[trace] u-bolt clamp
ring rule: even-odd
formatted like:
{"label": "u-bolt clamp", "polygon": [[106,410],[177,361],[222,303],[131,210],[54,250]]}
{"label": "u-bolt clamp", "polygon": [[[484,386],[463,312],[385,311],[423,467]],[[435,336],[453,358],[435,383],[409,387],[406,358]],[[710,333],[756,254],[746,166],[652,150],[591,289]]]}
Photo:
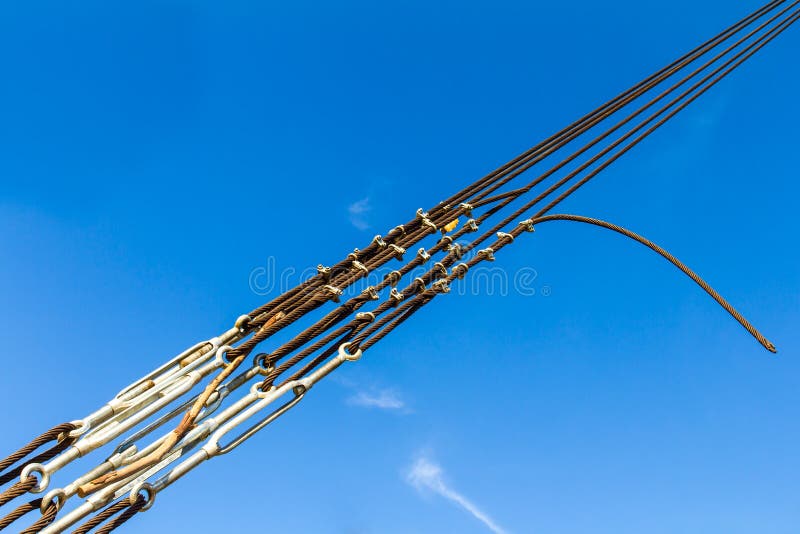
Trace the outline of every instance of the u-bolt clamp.
{"label": "u-bolt clamp", "polygon": [[404,299],[404,295],[398,291],[396,287],[394,287],[390,292],[390,299],[395,300],[394,305],[396,306],[401,301]]}
{"label": "u-bolt clamp", "polygon": [[534,232],[534,225],[532,219],[527,219],[518,223],[518,226],[523,227],[525,231],[530,232]]}
{"label": "u-bolt clamp", "polygon": [[318,274],[322,275],[323,277],[326,281],[330,281],[331,275],[331,268],[329,267],[324,266],[320,263],[317,267],[317,270]]}
{"label": "u-bolt clamp", "polygon": [[394,244],[391,244],[387,246],[392,251],[395,258],[402,261],[403,259],[403,255],[405,254],[406,250],[403,248]]}
{"label": "u-bolt clamp", "polygon": [[452,270],[456,275],[459,280],[463,279],[467,273],[469,269],[469,265],[463,262],[456,265]]}
{"label": "u-bolt clamp", "polygon": [[365,275],[369,274],[369,270],[364,264],[357,260],[353,260],[352,263],[352,268],[355,270],[360,271]]}
{"label": "u-bolt clamp", "polygon": [[495,261],[494,250],[493,248],[489,247],[485,249],[479,250],[477,254],[481,257],[486,261]]}
{"label": "u-bolt clamp", "polygon": [[366,296],[371,300],[378,300],[379,296],[377,291],[374,286],[369,286],[362,291],[361,294]]}
{"label": "u-bolt clamp", "polygon": [[336,287],[331,285],[326,285],[322,288],[329,292],[331,299],[336,303],[340,302],[339,297],[344,293],[342,289]]}
{"label": "u-bolt clamp", "polygon": [[505,240],[509,240],[507,241],[512,242],[514,241],[514,237],[512,234],[504,232],[497,232],[497,235],[498,239]]}

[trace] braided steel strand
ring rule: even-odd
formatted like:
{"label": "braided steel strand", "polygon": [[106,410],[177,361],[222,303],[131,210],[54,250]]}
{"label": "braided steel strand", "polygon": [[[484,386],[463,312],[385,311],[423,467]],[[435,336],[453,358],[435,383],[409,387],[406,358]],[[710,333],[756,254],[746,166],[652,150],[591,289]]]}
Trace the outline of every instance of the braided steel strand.
{"label": "braided steel strand", "polygon": [[78,527],[72,534],[88,534],[93,529],[120,512],[130,507],[129,499],[124,498],[107,507],[101,512],[95,515]]}
{"label": "braided steel strand", "polygon": [[[604,149],[599,153],[501,221],[473,242],[468,249],[474,248],[492,235],[523,215],[534,206],[612,150],[618,147],[658,116],[688,96],[688,98],[643,132],[637,136],[584,177],[578,181],[534,216],[537,217],[543,215],[576,191],[672,118],[732,72],[753,55],[783,32],[797,20],[800,10],[795,10],[792,14],[765,34],[746,47],[673,100],[654,113],[651,117]],[[787,9],[799,4],[800,0],[795,0]],[[691,93],[699,88],[697,92]]]}
{"label": "braided steel strand", "polygon": [[127,508],[121,514],[105,525],[98,529],[96,534],[108,534],[119,527],[130,519],[146,506],[148,502],[142,495],[138,495],[134,503],[127,506]]}
{"label": "braided steel strand", "polygon": [[54,502],[53,501],[43,512],[41,517],[37,521],[27,528],[21,531],[20,534],[37,534],[56,519],[58,512],[58,505]]}
{"label": "braided steel strand", "polygon": [[269,389],[273,384],[276,378],[311,354],[315,352],[331,342],[335,339],[346,334],[347,332],[352,330],[352,326],[348,324],[330,332],[325,336],[316,342],[287,360],[277,367],[264,378],[260,389],[265,390]]}
{"label": "braided steel strand", "polygon": [[621,153],[570,187],[536,214],[536,217],[543,215],[552,209],[592,179],[601,171],[642,140],[672,117],[690,104],[728,75],[765,46],[776,38],[800,19],[800,10],[796,10],[793,15],[771,31],[763,41],[727,69],[702,90],[694,95],[665,117],[627,145]]}
{"label": "braided steel strand", "polygon": [[[522,189],[525,193],[531,189],[619,129],[670,94],[676,92],[678,88],[725,56],[786,13],[799,2],[795,0],[794,2],[760,25],[707,62],[639,108],[611,128],[528,184]],[[548,188],[525,206],[507,218],[500,227],[504,226],[567,183],[611,152],[661,114],[690,94],[746,52],[749,48],[738,53],[671,101],[652,114],[632,129]],[[522,195],[515,195],[490,209],[478,219],[481,223]],[[599,170],[602,170],[624,153],[624,150]],[[497,229],[487,232],[487,236],[493,234]],[[756,43],[765,37],[761,37]]]}
{"label": "braided steel strand", "polygon": [[[8,468],[8,467],[25,458],[44,445],[52,441],[57,441],[56,445],[45,451],[32,460],[37,462],[46,461],[58,454],[73,443],[78,438],[73,438],[67,435],[77,427],[71,423],[63,423],[56,426],[37,437],[29,443],[0,461],[0,472]],[[0,484],[4,484],[13,478],[17,477],[24,466],[20,466],[15,470],[11,472],[5,473],[0,478]]]}
{"label": "braided steel strand", "polygon": [[23,504],[8,514],[0,520],[0,531],[2,531],[14,522],[32,511],[40,509],[42,499],[38,498]]}
{"label": "braided steel strand", "polygon": [[525,163],[535,154],[547,145],[569,134],[576,128],[592,120],[598,115],[617,105],[621,101],[625,100],[633,93],[639,91],[642,87],[649,85],[648,90],[674,72],[702,55],[765,14],[777,6],[783,3],[783,0],[770,2],[756,11],[689,52],[680,58],[593,111],[574,122],[570,125],[479,180],[469,188],[465,189],[470,193],[466,197],[456,194],[439,205],[450,205],[461,202],[473,195],[476,189],[486,181],[490,181],[500,174],[515,170],[521,163]]}
{"label": "braided steel strand", "polygon": [[315,369],[332,355],[337,352],[341,344],[348,342],[360,331],[368,324],[362,321],[360,324],[348,332],[327,349],[288,378],[283,383],[301,379]]}
{"label": "braided steel strand", "polygon": [[33,476],[29,476],[26,480],[18,482],[8,488],[2,493],[0,495],[0,506],[4,505],[18,497],[27,493],[32,489],[36,487],[38,483],[36,478]]}

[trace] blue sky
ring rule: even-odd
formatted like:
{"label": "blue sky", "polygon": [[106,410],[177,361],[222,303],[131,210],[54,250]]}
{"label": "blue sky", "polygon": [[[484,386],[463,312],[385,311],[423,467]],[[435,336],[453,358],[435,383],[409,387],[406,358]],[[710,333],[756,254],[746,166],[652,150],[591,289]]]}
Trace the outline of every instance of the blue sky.
{"label": "blue sky", "polygon": [[[8,452],[52,424],[82,417],[136,377],[185,347],[218,332],[267,298],[250,289],[251,274],[270,265],[283,272],[332,262],[494,168],[758,7],[759,1],[658,3],[616,2],[343,2],[18,2],[0,7],[0,107],[0,336],[6,348],[0,393],[0,450]],[[800,28],[793,29],[564,204],[564,210],[624,224],[668,248],[716,287],[778,346],[778,356],[769,355],[692,283],[650,252],[615,235],[573,225],[550,224],[497,259],[508,272],[533,269],[535,295],[454,295],[438,299],[273,427],[170,489],[126,531],[247,530],[258,524],[275,531],[388,534],[441,532],[578,533],[795,533],[800,522],[798,470],[800,271],[796,209]]]}

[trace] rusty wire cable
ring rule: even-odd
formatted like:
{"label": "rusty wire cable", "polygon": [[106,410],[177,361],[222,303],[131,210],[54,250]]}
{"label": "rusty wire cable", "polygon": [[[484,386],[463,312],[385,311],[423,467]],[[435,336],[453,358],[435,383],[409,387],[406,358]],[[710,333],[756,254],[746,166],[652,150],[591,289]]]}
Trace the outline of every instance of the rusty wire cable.
{"label": "rusty wire cable", "polygon": [[0,507],[17,498],[18,497],[27,493],[37,485],[37,481],[35,477],[31,476],[26,479],[17,482],[8,488],[0,494]]}
{"label": "rusty wire cable", "polygon": [[75,529],[72,534],[87,534],[92,530],[111,518],[124,510],[131,508],[131,505],[128,498],[124,498],[110,505]]}
{"label": "rusty wire cable", "polygon": [[[54,457],[75,442],[77,438],[71,437],[68,434],[76,428],[74,424],[70,423],[63,423],[52,428],[34,439],[29,443],[0,461],[0,471],[4,470],[30,455],[46,444],[55,441],[55,445],[29,460],[28,463],[35,462],[44,462]],[[24,464],[7,472],[0,475],[0,486],[18,477],[21,472]]]}
{"label": "rusty wire cable", "polygon": [[[289,377],[290,382],[308,374],[328,358],[345,343],[358,350],[369,349],[440,294],[446,293],[454,279],[464,277],[475,264],[494,259],[495,252],[510,244],[525,230],[519,226],[507,233],[497,233],[497,240],[488,248],[454,266],[467,253],[565,185],[569,188],[539,211],[527,225],[556,220],[573,220],[611,229],[640,242],[666,258],[696,282],[769,350],[775,347],[695,273],[664,250],[639,235],[612,224],[580,216],[546,214],[743,63],[800,18],[798,9],[675,99],[635,127],[551,187],[464,247],[455,240],[478,229],[478,225],[526,194],[547,177],[579,157],[718,60],[741,45],[800,3],[794,2],[635,112],[527,186],[500,193],[500,188],[621,110],[764,16],[787,2],[773,0],[705,43],[526,152],[432,208],[428,214],[420,210],[412,221],[374,239],[363,251],[358,249],[330,268],[321,268],[317,275],[252,311],[243,331],[251,335],[224,355],[225,366],[197,397],[178,426],[154,452],[82,486],[78,493],[85,495],[114,481],[134,477],[160,460],[191,429],[210,396],[260,343],[331,301],[337,302],[343,290],[394,260],[402,261],[405,250],[442,230],[440,241],[384,277],[383,281],[342,304],[264,357],[266,377],[260,386],[272,390],[276,380],[316,353],[320,353]],[[87,532],[122,511],[98,532],[109,532],[147,506],[143,496],[132,501],[121,500],[98,514],[104,518],[80,532]],[[446,251],[446,256],[400,292],[395,287],[402,278],[440,252]],[[31,490],[38,482],[32,477],[0,493],[0,506]],[[370,311],[343,322],[390,285],[393,289],[389,297]],[[59,508],[51,501],[38,522],[40,529],[53,521]],[[0,462],[0,472],[31,454],[47,440],[16,458],[19,452]],[[60,443],[32,460],[47,461],[72,443]],[[33,502],[20,506],[0,521],[15,520],[31,510]],[[451,235],[446,235],[464,213],[470,217],[470,222]],[[472,219],[471,209],[493,205],[476,221]],[[618,150],[623,143],[667,111],[666,115]],[[47,458],[52,450],[64,446]]]}
{"label": "rusty wire cable", "polygon": [[[588,175],[589,179],[598,174],[639,142],[648,136],[696,99],[733,71],[744,62],[790,26],[797,20],[800,10],[795,12],[775,27],[708,74],[671,102],[655,113],[652,117],[656,117],[688,96],[692,95],[681,104],[619,151]],[[478,238],[467,249],[474,248],[490,236],[506,226],[513,220],[518,218],[538,203],[550,193],[577,175],[581,171],[586,169],[589,165],[583,164],[578,171],[572,173],[551,187]],[[742,44],[746,38],[752,37],[760,30],[766,27],[768,23],[776,20],[800,2],[796,0],[792,4],[748,34],[744,39],[740,39],[729,51]],[[537,213],[539,217],[575,191],[589,180],[585,178],[575,186],[551,203],[544,209]],[[601,154],[606,154],[615,148],[654,119],[650,118],[604,150]],[[749,323],[737,312],[734,316],[744,326]],[[362,333],[356,340],[353,346],[358,346],[360,341],[366,334]],[[382,305],[375,311],[377,315],[388,308]],[[681,84],[675,84],[671,90],[676,89]],[[724,306],[729,312],[734,309]],[[692,74],[696,74],[703,69],[699,69]],[[595,156],[592,162],[600,158]],[[367,330],[372,333],[374,327]],[[721,305],[724,300],[718,301]],[[763,345],[769,349],[768,344]],[[696,89],[697,93],[692,94]]]}
{"label": "rusty wire cable", "polygon": [[22,517],[33,511],[41,509],[42,498],[38,498],[23,504],[19,506],[0,520],[0,532]]}
{"label": "rusty wire cable", "polygon": [[43,512],[39,519],[27,528],[20,531],[20,534],[38,534],[43,529],[55,521],[58,513],[58,507],[55,503],[51,503]]}
{"label": "rusty wire cable", "polygon": [[550,221],[571,221],[584,223],[608,229],[628,237],[644,245],[657,253],[674,265],[695,282],[751,334],[764,348],[773,353],[777,352],[775,346],[748,321],[725,299],[697,274],[667,251],[658,245],[640,235],[618,225],[595,218],[569,214],[551,214],[532,219],[531,224],[535,225]]}

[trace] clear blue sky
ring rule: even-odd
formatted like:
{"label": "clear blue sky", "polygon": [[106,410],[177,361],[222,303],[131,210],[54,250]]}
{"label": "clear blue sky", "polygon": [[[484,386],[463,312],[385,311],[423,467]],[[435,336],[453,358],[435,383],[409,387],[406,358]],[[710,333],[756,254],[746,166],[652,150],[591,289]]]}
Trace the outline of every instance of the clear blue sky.
{"label": "clear blue sky", "polygon": [[[9,451],[50,425],[84,416],[137,376],[199,339],[214,335],[267,298],[250,290],[249,274],[274,258],[278,270],[328,264],[466,184],[678,56],[760,5],[761,0],[738,2],[433,2],[33,2],[4,3],[0,10],[0,335],[5,350],[0,388],[0,451]],[[508,270],[535,268],[537,295],[447,296],[431,305],[333,381],[317,388],[297,410],[229,456],[217,459],[159,496],[156,506],[127,526],[127,532],[236,531],[375,533],[489,532],[487,525],[442,495],[415,487],[408,475],[414,464],[427,479],[465,497],[508,533],[590,533],[797,533],[799,522],[800,287],[797,151],[800,119],[797,26],[565,204],[563,209],[624,224],[665,246],[704,276],[777,344],[779,355],[769,355],[690,281],[646,250],[613,234],[573,225],[550,224],[497,259]],[[384,409],[359,403],[358,388],[390,405]],[[367,210],[354,219],[348,208],[366,199]]]}

